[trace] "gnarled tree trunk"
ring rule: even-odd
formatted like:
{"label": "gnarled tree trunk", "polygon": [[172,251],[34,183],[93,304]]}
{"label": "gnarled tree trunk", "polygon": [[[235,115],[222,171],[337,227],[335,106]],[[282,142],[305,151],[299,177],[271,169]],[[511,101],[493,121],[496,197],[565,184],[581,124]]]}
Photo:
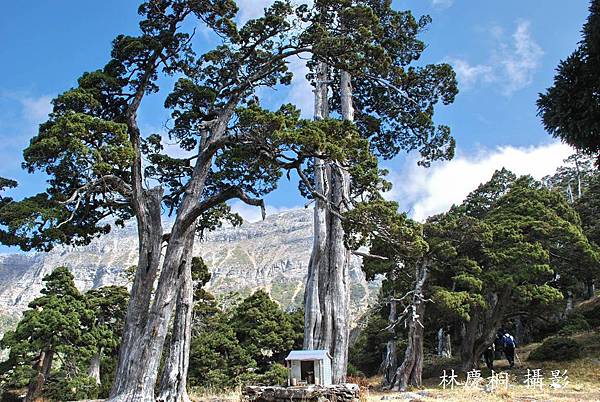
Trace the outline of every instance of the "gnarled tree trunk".
{"label": "gnarled tree trunk", "polygon": [[[320,273],[327,264],[326,243],[327,232],[326,223],[326,217],[327,201],[315,196],[314,215],[314,223],[313,246],[309,263],[304,300],[305,304],[304,325],[304,334],[303,347],[308,350],[320,348],[321,343],[321,325],[322,313],[319,295],[320,291]],[[325,63],[319,62],[316,68],[315,103],[314,120],[320,120],[328,116],[327,91],[328,68]],[[328,169],[324,161],[318,158],[314,158],[314,190],[323,195],[327,195]]]}
{"label": "gnarled tree trunk", "polygon": [[[333,371],[333,382],[337,384],[345,382],[348,362],[349,322],[349,278],[350,252],[346,247],[344,241],[344,232],[340,215],[336,214],[330,209],[328,215],[328,237],[330,280],[328,284],[330,300],[324,299],[332,305],[332,322],[333,334],[332,339],[333,343],[332,347],[333,355],[332,367]],[[331,176],[331,205],[336,206],[341,214],[348,211],[350,199],[350,174],[338,161],[332,161]],[[342,118],[347,121],[354,122],[354,112],[352,104],[352,94],[351,75],[345,71],[340,71],[340,97]]]}
{"label": "gnarled tree trunk", "polygon": [[566,293],[566,298],[565,296],[566,301],[565,310],[565,315],[569,314],[573,309],[574,305],[574,303],[573,292],[569,290]]}
{"label": "gnarled tree trunk", "polygon": [[42,390],[44,384],[47,378],[51,368],[54,354],[54,351],[48,350],[40,353],[39,357],[34,364],[34,370],[36,370],[36,375],[29,384],[28,391],[25,397],[24,402],[32,402],[38,397]]}
{"label": "gnarled tree trunk", "polygon": [[[126,378],[123,392],[113,397],[109,401],[125,401],[129,402],[138,401],[154,401],[154,393],[160,361],[170,320],[174,310],[178,284],[180,276],[184,274],[186,261],[183,257],[185,251],[186,237],[193,228],[188,228],[182,236],[179,232],[174,237],[172,232],[167,249],[158,284],[145,328],[135,348],[132,348],[132,359],[137,362],[132,370]],[[183,228],[176,228],[177,221],[173,230],[183,230]]]}
{"label": "gnarled tree trunk", "polygon": [[[327,161],[315,160],[315,190],[324,196],[327,200],[315,200],[315,234],[305,294],[305,333],[304,348],[309,349],[318,349],[329,350],[332,355],[333,383],[345,383],[347,369],[349,330],[349,251],[344,244],[344,233],[340,214],[346,210],[349,202],[350,180],[348,172],[336,161]],[[315,119],[328,117],[327,100],[327,87],[328,67],[323,63],[319,63],[317,70],[317,82],[315,90]],[[343,71],[341,80],[342,118],[353,122],[350,75]]]}
{"label": "gnarled tree trunk", "polygon": [[112,397],[129,392],[126,388],[127,379],[134,373],[142,369],[145,362],[138,359],[135,355],[136,349],[141,346],[142,334],[147,324],[151,298],[155,281],[160,264],[163,229],[162,230],[161,206],[163,191],[157,188],[141,192],[141,199],[137,206],[137,219],[139,246],[138,263],[130,295],[121,342],[119,349],[119,358],[114,381],[111,391]]}
{"label": "gnarled tree trunk", "polygon": [[189,364],[189,358],[191,339],[191,327],[193,300],[193,287],[191,269],[191,262],[193,254],[193,244],[194,236],[193,233],[186,247],[184,259],[185,263],[184,272],[180,279],[176,305],[175,316],[169,349],[161,377],[159,394],[157,400],[163,402],[189,402],[191,401],[187,393],[186,381]]}
{"label": "gnarled tree trunk", "polygon": [[398,318],[397,315],[397,300],[390,300],[390,311],[388,317],[389,326],[388,331],[390,334],[390,338],[386,345],[385,357],[382,363],[383,380],[383,384],[386,388],[390,387],[394,384],[397,367],[397,353],[395,331],[395,324]]}
{"label": "gnarled tree trunk", "polygon": [[474,368],[476,360],[474,354],[475,345],[477,337],[477,333],[479,326],[479,314],[476,312],[471,312],[469,321],[463,324],[462,332],[461,336],[462,340],[460,348],[461,368],[464,371],[469,371]]}
{"label": "gnarled tree trunk", "polygon": [[[128,355],[131,365],[127,374],[121,381],[119,392],[111,394],[110,402],[149,402],[155,400],[154,393],[160,362],[169,324],[174,310],[180,278],[184,273],[187,262],[185,256],[189,238],[195,231],[195,219],[193,214],[204,186],[212,160],[212,152],[200,152],[184,197],[178,209],[177,215],[170,234],[156,290],[147,318],[147,322],[135,344],[130,347]],[[222,121],[228,121],[230,116],[223,116]],[[221,130],[226,129],[225,125],[221,124]]]}
{"label": "gnarled tree trunk", "polygon": [[445,357],[447,358],[452,357],[451,338],[449,331],[442,327],[438,330],[437,337],[438,344],[437,347],[437,355],[441,357]]}
{"label": "gnarled tree trunk", "polygon": [[476,310],[471,316],[471,320],[466,327],[466,333],[461,346],[461,366],[464,371],[468,371],[478,366],[480,357],[488,346],[493,343],[497,332],[501,326],[512,294],[512,287],[506,287],[498,292],[489,293],[487,299],[490,309],[486,311]]}
{"label": "gnarled tree trunk", "polygon": [[101,350],[99,352],[93,355],[90,361],[90,365],[88,371],[88,376],[94,379],[96,384],[99,385],[101,384],[100,370]]}
{"label": "gnarled tree trunk", "polygon": [[[325,338],[333,357],[332,363],[333,379],[334,384],[345,383],[348,357],[349,321],[349,262],[350,254],[344,243],[344,233],[341,219],[330,211],[328,211],[328,238],[329,264],[328,281],[324,282],[325,286],[322,299],[324,303],[323,316],[322,320],[326,329]],[[346,198],[349,180],[341,167],[332,168],[332,180],[331,199],[334,205],[341,205]]]}
{"label": "gnarled tree trunk", "polygon": [[408,343],[403,362],[397,371],[394,388],[400,391],[406,391],[409,385],[417,386],[421,386],[422,380],[423,354],[423,340],[424,326],[425,300],[423,294],[424,286],[428,275],[429,265],[426,260],[416,266],[415,270],[416,274],[415,286],[409,313],[407,320],[409,330],[408,333]]}
{"label": "gnarled tree trunk", "polygon": [[587,299],[590,299],[594,297],[596,292],[595,288],[595,284],[593,279],[591,279],[586,281],[586,293]]}

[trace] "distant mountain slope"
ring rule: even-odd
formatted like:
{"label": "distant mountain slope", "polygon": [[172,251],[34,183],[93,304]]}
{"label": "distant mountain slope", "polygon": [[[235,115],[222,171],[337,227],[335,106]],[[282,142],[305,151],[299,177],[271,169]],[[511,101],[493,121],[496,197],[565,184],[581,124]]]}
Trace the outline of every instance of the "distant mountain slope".
{"label": "distant mountain slope", "polygon": [[[224,297],[233,292],[238,292],[243,296],[259,288],[267,290],[271,296],[285,307],[294,307],[302,304],[305,277],[312,245],[312,210],[303,209],[289,211],[269,216],[263,221],[255,223],[246,223],[236,228],[229,227],[220,229],[208,235],[205,241],[195,243],[194,253],[203,257],[213,274],[207,289],[218,296]],[[93,241],[90,245],[83,247],[59,247],[48,253],[37,253],[0,255],[0,314],[13,315],[24,310],[29,302],[38,295],[42,287],[42,278],[58,266],[67,266],[74,275],[77,287],[82,291],[111,284],[128,285],[125,269],[137,263],[137,237],[134,225],[129,225]],[[374,296],[378,288],[378,283],[368,284],[360,268],[360,260],[354,257],[351,262],[352,302],[354,314],[366,307],[369,298]]]}

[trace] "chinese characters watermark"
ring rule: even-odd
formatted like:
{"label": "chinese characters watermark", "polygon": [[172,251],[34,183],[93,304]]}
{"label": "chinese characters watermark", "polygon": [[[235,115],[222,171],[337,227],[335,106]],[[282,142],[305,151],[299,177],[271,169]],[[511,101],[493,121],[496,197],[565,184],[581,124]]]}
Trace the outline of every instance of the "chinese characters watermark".
{"label": "chinese characters watermark", "polygon": [[[458,377],[454,369],[450,370],[443,370],[443,374],[439,377],[442,381],[438,384],[444,389],[453,389],[456,387],[461,387],[475,389],[484,389],[489,392],[501,390],[508,390],[510,386],[510,375],[506,372],[498,372],[492,371],[490,377],[482,377],[482,370],[472,370],[466,373],[466,378],[463,383],[459,382]],[[555,389],[565,388],[569,382],[569,378],[567,374],[567,370],[551,370],[551,378],[545,378],[542,369],[527,369],[527,372],[522,383],[529,389],[537,389],[541,390],[546,386]]]}

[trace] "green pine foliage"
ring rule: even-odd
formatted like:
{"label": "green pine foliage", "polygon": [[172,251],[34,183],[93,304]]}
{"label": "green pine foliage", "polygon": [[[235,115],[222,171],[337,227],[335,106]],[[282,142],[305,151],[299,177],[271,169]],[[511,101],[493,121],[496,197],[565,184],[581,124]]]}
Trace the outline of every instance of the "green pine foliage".
{"label": "green pine foliage", "polygon": [[596,172],[589,181],[589,185],[585,192],[583,193],[581,198],[575,203],[575,208],[579,214],[583,231],[590,241],[600,246],[600,172]]}
{"label": "green pine foliage", "polygon": [[287,378],[287,370],[281,365],[288,352],[293,349],[301,349],[303,332],[303,314],[301,310],[286,312],[262,290],[257,291],[226,311],[218,307],[214,297],[204,290],[197,288],[195,294],[194,319],[189,372],[188,377],[191,386],[213,389],[233,388],[242,384],[264,384],[271,385],[282,384]]}
{"label": "green pine foliage", "polygon": [[[128,295],[126,288],[110,286],[82,293],[76,288],[72,274],[66,267],[59,267],[43,279],[44,287],[41,291],[42,295],[32,301],[14,331],[8,331],[0,342],[0,348],[10,349],[8,360],[0,365],[0,380],[4,388],[25,388],[39,373],[38,364],[44,356],[51,356],[47,375],[42,390],[43,396],[51,400],[94,398],[105,395],[112,380],[112,368],[118,352],[118,341],[121,334]],[[99,386],[87,375],[91,358],[97,354],[101,356],[101,372],[108,371],[102,378],[109,383]]]}
{"label": "green pine foliage", "polygon": [[582,350],[582,345],[572,338],[561,336],[553,337],[547,339],[538,347],[531,352],[529,356],[529,360],[538,361],[565,361],[577,359],[581,356]]}
{"label": "green pine foliage", "polygon": [[[496,172],[491,179],[469,194],[461,205],[454,206],[446,213],[431,217],[421,226],[396,213],[397,205],[383,201],[360,205],[348,215],[347,242],[351,247],[369,246],[371,254],[388,258],[367,257],[362,260],[367,279],[385,273],[380,302],[387,306],[391,297],[400,298],[411,290],[413,265],[419,258],[429,258],[431,262],[430,275],[425,286],[425,297],[432,300],[427,306],[425,321],[426,336],[431,346],[437,330],[444,327],[453,334],[455,352],[460,351],[466,367],[482,347],[492,341],[497,330],[502,326],[511,326],[513,317],[518,316],[532,325],[537,316],[553,321],[564,310],[563,297],[567,292],[581,293],[582,283],[596,280],[600,266],[600,250],[593,240],[595,220],[595,176],[590,172],[583,197],[574,204],[569,202],[564,192],[547,187],[527,176],[518,177],[505,168]],[[356,368],[370,375],[378,370],[389,335],[375,330],[386,327],[387,316],[377,313],[369,316],[369,324],[359,337],[352,352],[360,357],[351,362]],[[395,335],[400,343],[406,335],[402,325],[397,325]],[[579,321],[568,324],[569,330],[589,328]],[[478,334],[466,341],[463,330]]]}
{"label": "green pine foliage", "polygon": [[582,38],[576,50],[564,60],[559,63],[553,85],[545,93],[540,94],[537,102],[539,114],[545,127],[549,133],[578,149],[592,156],[600,163],[600,102],[597,95],[600,89],[600,79],[597,72],[600,68],[600,0],[590,0],[590,13],[582,31]]}

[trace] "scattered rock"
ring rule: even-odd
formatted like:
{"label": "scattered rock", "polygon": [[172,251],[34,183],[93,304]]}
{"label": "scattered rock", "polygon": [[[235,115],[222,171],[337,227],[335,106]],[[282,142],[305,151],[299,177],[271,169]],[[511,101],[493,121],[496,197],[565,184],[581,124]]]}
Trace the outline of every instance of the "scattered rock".
{"label": "scattered rock", "polygon": [[397,399],[407,400],[414,401],[423,400],[424,396],[414,392],[402,392],[397,394]]}
{"label": "scattered rock", "polygon": [[339,384],[341,385],[319,386],[315,385],[291,387],[253,386],[246,387],[242,393],[242,401],[267,402],[323,402],[330,401],[347,402],[358,401],[360,388],[355,384]]}

